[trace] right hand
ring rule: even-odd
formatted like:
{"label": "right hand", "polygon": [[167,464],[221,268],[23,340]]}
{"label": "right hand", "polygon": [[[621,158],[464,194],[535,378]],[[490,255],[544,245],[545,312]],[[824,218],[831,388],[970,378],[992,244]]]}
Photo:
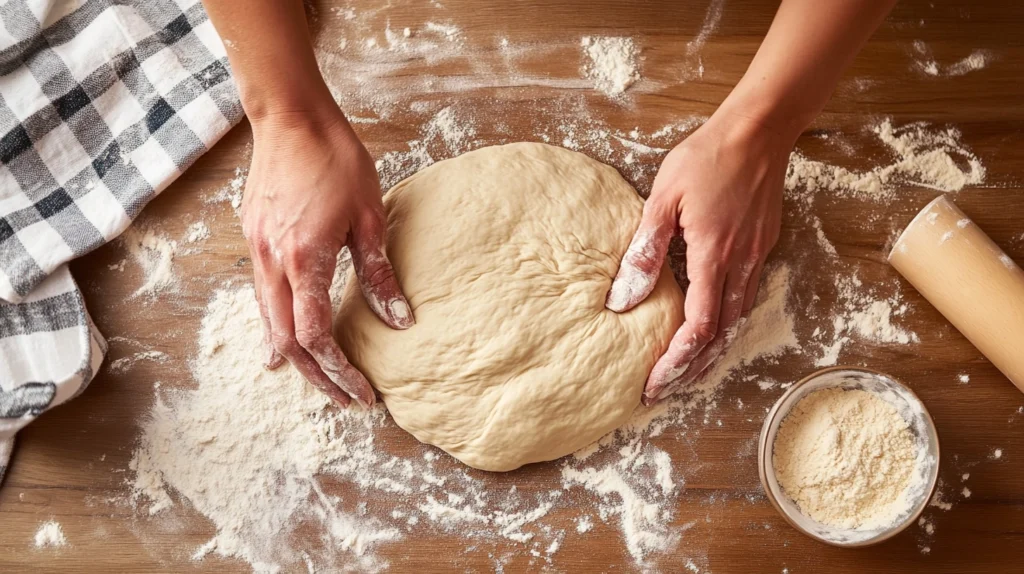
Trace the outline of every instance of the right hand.
{"label": "right hand", "polygon": [[689,285],[685,295],[685,319],[654,366],[645,385],[642,402],[648,406],[696,380],[723,354],[752,308],[765,260],[778,239],[781,222],[784,178],[795,135],[786,134],[722,107],[715,115],[667,155],[655,179],[649,199],[645,203],[641,223],[621,263],[607,299],[607,307],[616,312],[626,312],[640,303],[655,289],[672,237],[681,233],[686,243],[686,270]]}
{"label": "right hand", "polygon": [[406,329],[415,324],[411,309],[399,286],[385,249],[386,225],[379,181],[372,159],[337,107],[316,114],[296,111],[265,116],[253,121],[254,153],[242,204],[242,226],[253,262],[256,295],[264,324],[265,366],[273,370],[288,360],[309,382],[344,407],[349,405],[352,397],[367,409],[375,404],[375,395],[367,379],[349,362],[331,334],[332,310],[329,291],[340,250],[348,245],[362,293],[374,313],[392,329]]}

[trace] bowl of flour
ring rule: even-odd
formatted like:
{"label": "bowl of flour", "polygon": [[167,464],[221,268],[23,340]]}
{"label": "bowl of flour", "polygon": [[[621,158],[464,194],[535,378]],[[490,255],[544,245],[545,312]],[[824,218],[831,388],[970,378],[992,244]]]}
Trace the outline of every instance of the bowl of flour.
{"label": "bowl of flour", "polygon": [[939,463],[939,442],[934,423],[922,402],[909,388],[888,375],[861,368],[835,367],[816,372],[791,386],[768,413],[762,429],[758,453],[760,479],[770,501],[794,528],[813,538],[835,546],[856,547],[875,544],[891,538],[916,521],[925,508],[937,484]]}

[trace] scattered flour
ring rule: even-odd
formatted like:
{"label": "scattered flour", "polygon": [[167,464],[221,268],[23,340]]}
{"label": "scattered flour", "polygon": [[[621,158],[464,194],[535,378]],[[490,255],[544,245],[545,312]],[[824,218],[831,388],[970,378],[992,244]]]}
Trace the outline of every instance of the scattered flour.
{"label": "scattered flour", "polygon": [[987,53],[981,50],[974,50],[970,55],[946,68],[946,75],[953,76],[959,76],[964,75],[970,72],[982,69],[986,66],[989,60]]}
{"label": "scattered flour", "polygon": [[975,50],[964,58],[952,64],[945,66],[940,65],[934,58],[930,49],[923,41],[918,40],[913,43],[914,52],[920,57],[913,60],[913,68],[929,76],[955,77],[962,76],[974,71],[984,69],[991,60],[990,54],[983,50]]}
{"label": "scattered flour", "polygon": [[129,371],[138,361],[153,361],[162,363],[167,361],[171,358],[165,353],[160,351],[151,350],[151,351],[138,352],[132,355],[120,358],[113,361],[109,364],[110,371],[114,373],[123,373]]}
{"label": "scattered flour", "polygon": [[872,293],[877,289],[865,289],[861,280],[855,275],[839,278],[837,282],[837,306],[832,319],[832,339],[825,339],[824,331],[818,329],[811,338],[819,342],[822,351],[814,364],[819,367],[831,366],[837,364],[840,353],[846,344],[854,338],[875,343],[904,345],[921,341],[916,333],[904,329],[893,323],[893,318],[903,316],[910,308],[902,301],[902,297],[898,291],[889,297],[878,298]]}
{"label": "scattered flour", "polygon": [[704,20],[698,34],[687,44],[687,54],[692,55],[698,53],[703,47],[710,35],[716,31],[722,16],[725,0],[710,0],[709,6],[705,14]]}
{"label": "scattered flour", "polygon": [[953,502],[949,498],[944,481],[940,478],[936,486],[936,488],[931,500],[929,502],[929,506],[937,508],[943,511],[948,511],[952,509]]}
{"label": "scattered flour", "polygon": [[[376,543],[400,539],[402,533],[371,518],[357,518],[339,508],[342,500],[322,497],[317,476],[328,464],[359,466],[373,450],[372,426],[383,417],[383,412],[330,411],[327,399],[310,387],[290,368],[272,372],[264,371],[257,357],[261,336],[261,323],[251,288],[217,292],[202,323],[198,354],[191,368],[198,387],[193,391],[160,395],[143,426],[142,438],[132,460],[134,499],[150,501],[149,514],[155,514],[174,505],[171,489],[214,523],[218,533],[195,554],[197,559],[210,552],[247,560],[257,572],[278,572],[282,564],[298,562],[303,552],[321,560],[331,560],[338,550],[350,552],[361,570],[377,570],[383,565],[367,552]],[[304,549],[293,548],[289,541],[301,519],[318,522],[324,533],[319,545],[311,539]],[[339,433],[337,419],[352,419],[353,424]]]}
{"label": "scattered flour", "polygon": [[581,45],[588,60],[583,67],[585,75],[593,80],[595,88],[610,96],[619,96],[641,78],[637,69],[638,52],[632,39],[627,37],[588,37],[582,37]]}
{"label": "scattered flour", "polygon": [[211,231],[207,224],[203,221],[198,221],[189,225],[185,232],[184,242],[189,243],[196,243],[204,241],[211,236]]}
{"label": "scattered flour", "polygon": [[790,194],[807,202],[813,202],[813,195],[821,190],[839,195],[888,203],[894,199],[898,183],[908,183],[946,192],[958,191],[969,185],[976,185],[985,181],[986,171],[978,158],[960,142],[960,133],[955,128],[935,129],[921,123],[894,128],[890,120],[886,118],[872,130],[879,140],[893,152],[893,162],[861,172],[808,159],[796,150],[791,156],[786,178],[786,189]]}
{"label": "scattered flour", "polygon": [[[710,370],[683,393],[676,394],[648,409],[639,409],[627,424],[568,458],[561,469],[563,478],[567,484],[579,484],[599,497],[599,514],[603,521],[616,517],[630,555],[639,563],[646,556],[675,546],[685,525],[679,529],[670,528],[677,489],[666,493],[665,485],[656,480],[639,480],[634,469],[648,470],[642,476],[656,475],[660,450],[651,445],[649,439],[660,435],[670,427],[682,423],[700,408],[704,408],[704,425],[709,423],[709,414],[717,405],[716,396],[722,385],[734,371],[755,362],[772,361],[798,347],[792,314],[786,310],[790,276],[790,269],[783,265],[770,273],[759,293],[759,302],[726,353]],[[602,458],[597,451],[605,451]]]}
{"label": "scattered flour", "polygon": [[[369,412],[354,409],[338,410],[288,366],[265,372],[258,359],[261,325],[251,286],[217,291],[201,324],[198,351],[191,364],[195,388],[157,391],[157,401],[144,425],[131,465],[133,499],[155,515],[182,503],[209,518],[217,532],[193,554],[198,561],[210,553],[247,560],[258,573],[291,570],[302,564],[316,568],[346,562],[359,571],[377,571],[388,565],[375,551],[425,529],[458,534],[475,548],[482,544],[513,544],[547,561],[568,535],[581,535],[593,528],[593,506],[568,493],[576,489],[593,497],[600,520],[618,525],[630,554],[639,565],[650,555],[673,549],[692,523],[673,523],[684,484],[669,455],[649,441],[671,428],[692,424],[693,412],[703,408],[705,420],[714,409],[719,388],[744,366],[774,361],[797,348],[793,316],[786,310],[790,268],[783,266],[770,273],[751,318],[714,370],[687,390],[649,409],[640,407],[628,424],[560,463],[561,488],[540,493],[494,488],[486,473],[475,473],[422,445],[422,455],[394,454],[378,438],[382,430],[394,427],[381,406]],[[579,512],[568,531],[549,517]],[[358,503],[375,495],[393,502],[380,509]],[[319,533],[297,545],[294,538],[299,531]],[[339,496],[337,483],[350,485]]]}
{"label": "scattered flour", "polygon": [[437,113],[426,125],[424,129],[424,139],[428,141],[439,136],[447,147],[449,152],[453,154],[459,154],[467,150],[472,138],[476,135],[476,129],[471,120],[456,117],[454,106],[448,106]]}
{"label": "scattered flour", "polygon": [[375,164],[383,189],[388,189],[403,179],[434,163],[435,159],[431,151],[443,159],[455,156],[470,150],[474,143],[477,132],[474,118],[458,112],[456,106],[449,106],[440,110],[424,123],[417,138],[406,142],[408,151],[392,151],[381,154]]}
{"label": "scattered flour", "polygon": [[129,253],[144,272],[144,283],[134,292],[133,297],[144,295],[152,296],[160,293],[177,289],[178,285],[178,279],[173,269],[173,261],[178,246],[177,242],[157,233],[151,229],[141,230],[136,226],[132,226],[123,234],[122,239]]}
{"label": "scattered flour", "polygon": [[34,544],[35,548],[60,547],[66,546],[67,542],[64,533],[60,524],[55,521],[51,520],[41,524],[34,536]]}
{"label": "scattered flour", "polygon": [[237,212],[241,206],[243,192],[248,173],[247,169],[241,167],[237,167],[232,178],[227,184],[205,199],[206,203],[212,203],[229,202],[232,207]]}

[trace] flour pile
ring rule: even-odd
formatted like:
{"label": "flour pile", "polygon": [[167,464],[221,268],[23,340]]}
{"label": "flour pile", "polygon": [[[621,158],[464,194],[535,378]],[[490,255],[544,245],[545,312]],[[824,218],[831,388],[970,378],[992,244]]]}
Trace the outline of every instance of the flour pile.
{"label": "flour pile", "polygon": [[133,297],[144,295],[152,296],[162,292],[171,291],[178,289],[178,279],[173,269],[173,263],[178,247],[178,242],[170,239],[151,229],[142,230],[134,226],[126,230],[122,237],[122,241],[131,256],[136,262],[144,273],[145,279],[143,283],[134,293]]}
{"label": "flour pile", "polygon": [[627,37],[603,37],[593,38],[588,36],[582,38],[581,45],[588,60],[584,67],[584,73],[595,81],[595,88],[610,96],[616,96],[622,94],[640,78],[637,68],[637,50],[632,39]]}
{"label": "flour pile", "polygon": [[41,524],[36,533],[33,541],[35,548],[45,548],[49,547],[56,548],[66,546],[67,542],[61,525],[55,521],[51,520]]}
{"label": "flour pile", "polygon": [[[651,554],[673,549],[691,523],[674,524],[676,500],[686,489],[669,455],[648,440],[676,427],[694,424],[693,412],[703,407],[706,421],[721,385],[742,367],[774,360],[797,347],[792,315],[786,310],[790,270],[783,265],[770,275],[751,317],[722,362],[684,395],[675,396],[651,409],[640,408],[625,426],[561,463],[561,488],[535,493],[494,486],[490,475],[452,464],[434,448],[419,445],[419,454],[393,454],[377,438],[398,431],[381,407],[366,411],[336,409],[289,367],[267,372],[260,366],[261,323],[251,286],[217,291],[203,318],[198,351],[190,367],[197,386],[191,390],[159,390],[131,464],[133,498],[154,515],[184,501],[209,519],[217,531],[208,543],[195,551],[196,560],[211,553],[244,559],[258,572],[286,571],[302,563],[325,566],[346,563],[361,571],[380,570],[388,565],[374,550],[425,528],[460,534],[470,544],[513,544],[545,562],[567,537],[581,535],[598,520],[619,526],[629,554],[640,564]],[[593,507],[566,493],[577,488],[595,497],[597,516],[584,509]],[[575,515],[571,528],[556,527],[555,511]],[[389,502],[386,508],[359,502],[373,494]]]}
{"label": "flour pile", "polygon": [[823,524],[841,528],[868,530],[888,526],[911,508],[913,502],[908,496],[917,457],[914,439],[908,424],[894,407],[872,393],[861,390],[827,389],[812,393],[801,400],[781,424],[773,448],[773,462],[779,483],[804,514]]}

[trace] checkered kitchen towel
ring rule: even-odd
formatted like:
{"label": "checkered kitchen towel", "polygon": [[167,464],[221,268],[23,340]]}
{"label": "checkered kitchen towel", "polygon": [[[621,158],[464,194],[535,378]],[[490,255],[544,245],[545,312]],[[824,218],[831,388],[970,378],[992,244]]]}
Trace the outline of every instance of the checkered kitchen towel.
{"label": "checkered kitchen towel", "polygon": [[243,117],[221,40],[197,0],[0,0],[0,227],[0,481],[6,467],[15,432],[44,411],[80,393],[98,369],[107,345],[90,320],[80,293],[67,268],[67,262],[118,236],[151,200]]}

